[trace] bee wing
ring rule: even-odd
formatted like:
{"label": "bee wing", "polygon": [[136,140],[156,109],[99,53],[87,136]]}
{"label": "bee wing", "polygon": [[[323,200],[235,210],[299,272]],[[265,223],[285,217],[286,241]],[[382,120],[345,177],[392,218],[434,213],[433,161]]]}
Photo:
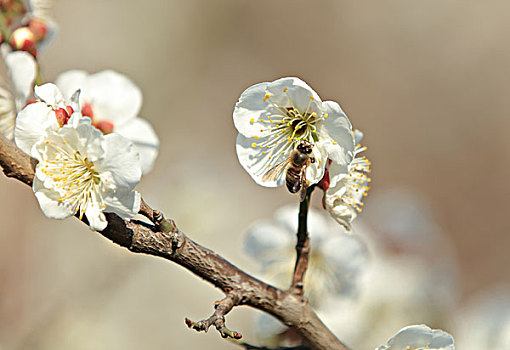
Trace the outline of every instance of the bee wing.
{"label": "bee wing", "polygon": [[308,159],[308,161],[306,165],[303,169],[302,174],[301,185],[300,198],[300,202],[304,201],[304,200],[306,196],[308,186],[309,188],[309,183],[307,179],[306,178],[306,170],[309,165],[310,165],[311,161],[311,159]]}
{"label": "bee wing", "polygon": [[270,169],[263,175],[262,180],[263,182],[267,182],[274,181],[279,178],[282,173],[290,161],[290,157],[282,162],[276,165]]}

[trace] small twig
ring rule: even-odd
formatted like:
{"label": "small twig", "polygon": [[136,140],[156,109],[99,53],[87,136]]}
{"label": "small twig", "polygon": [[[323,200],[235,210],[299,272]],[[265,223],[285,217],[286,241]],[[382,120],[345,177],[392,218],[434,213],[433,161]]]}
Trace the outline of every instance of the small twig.
{"label": "small twig", "polygon": [[310,247],[309,244],[309,236],[307,226],[307,220],[311,197],[311,193],[314,191],[314,186],[310,186],[307,190],[306,196],[300,204],[298,220],[298,227],[296,249],[296,260],[291,287],[288,289],[292,293],[301,296],[304,294],[304,279],[307,268],[308,268]]}
{"label": "small twig", "polygon": [[224,338],[241,339],[243,335],[233,330],[228,329],[225,325],[225,315],[229,313],[235,305],[239,304],[240,298],[236,293],[229,293],[225,298],[215,303],[215,310],[213,314],[208,318],[197,322],[194,322],[187,318],[185,320],[186,325],[190,328],[194,329],[197,331],[202,331],[207,332],[210,327],[214,325],[220,334]]}

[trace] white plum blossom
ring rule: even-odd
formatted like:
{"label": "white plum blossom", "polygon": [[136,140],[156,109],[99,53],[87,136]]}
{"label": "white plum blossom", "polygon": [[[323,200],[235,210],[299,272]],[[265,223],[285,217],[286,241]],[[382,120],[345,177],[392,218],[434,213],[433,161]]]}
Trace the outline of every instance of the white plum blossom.
{"label": "white plum blossom", "polygon": [[267,187],[274,187],[282,185],[285,179],[284,172],[275,180],[266,182],[262,180],[263,175],[270,169],[288,158],[299,143],[306,141],[313,146],[311,156],[317,161],[306,168],[306,178],[312,184],[318,183],[322,179],[328,159],[339,164],[349,164],[353,158],[354,140],[350,121],[337,103],[330,101],[322,101],[315,91],[310,88],[305,82],[297,78],[282,78],[272,82],[259,83],[248,88],[242,93],[235,107],[233,114],[234,125],[239,132],[237,139],[236,149],[239,160],[242,166],[258,184]]}
{"label": "white plum blossom", "polygon": [[333,162],[329,165],[328,171],[329,175],[329,188],[325,191],[324,200],[325,207],[334,219],[343,226],[347,232],[351,232],[351,223],[357,217],[357,213],[362,211],[363,202],[363,198],[367,195],[370,188],[367,184],[372,180],[367,176],[371,172],[370,167],[371,163],[365,156],[357,157],[360,153],[366,150],[366,147],[361,146],[359,143],[363,135],[360,131],[356,130],[355,135],[356,146],[354,152],[354,158],[347,164],[340,164]]}
{"label": "white plum blossom", "polygon": [[[305,279],[304,291],[313,305],[317,306],[329,295],[350,297],[356,295],[358,278],[366,266],[368,258],[365,246],[361,240],[357,237],[340,232],[338,225],[332,220],[318,211],[311,209],[308,215],[308,230],[310,234],[310,257],[308,270]],[[262,270],[266,278],[275,284],[285,286],[290,283],[295,262],[295,250],[298,215],[297,207],[291,205],[280,208],[275,212],[274,221],[262,220],[253,223],[248,230],[245,242],[245,250],[262,265]]]}
{"label": "white plum blossom", "polygon": [[35,152],[32,148],[36,142],[45,137],[50,133],[56,131],[66,124],[74,113],[79,110],[79,106],[77,102],[78,91],[74,94],[72,99],[66,100],[58,88],[53,83],[49,83],[39,86],[35,86],[34,91],[34,95],[37,101],[28,105],[18,113],[14,132],[16,145],[23,151],[31,156],[35,157]]}
{"label": "white plum blossom", "polygon": [[150,172],[158,153],[159,140],[152,127],[148,122],[138,116],[142,103],[142,94],[140,89],[129,79],[125,76],[112,70],[106,70],[93,74],[89,74],[82,70],[71,70],[60,75],[56,80],[56,84],[66,98],[70,98],[76,90],[80,89],[80,105],[82,114],[91,118],[93,125],[106,134],[113,132],[117,133],[131,140],[140,154],[141,166],[144,173]]}
{"label": "white plum blossom", "polygon": [[445,331],[439,330],[434,330],[425,325],[414,325],[403,328],[384,345],[380,346],[375,350],[455,350],[454,341],[453,337]]}
{"label": "white plum blossom", "polygon": [[14,130],[16,117],[18,113],[25,105],[31,93],[34,80],[36,76],[37,65],[32,55],[24,51],[11,51],[6,43],[1,46],[2,54],[10,80],[10,86],[0,86],[0,134],[11,140],[14,138]]}
{"label": "white plum blossom", "polygon": [[[90,119],[81,117],[79,113],[74,113],[68,123],[54,131],[48,132],[46,136],[36,141],[31,148],[33,157],[38,160],[33,185],[33,190],[43,212],[48,218],[63,219],[78,213],[80,220],[85,214],[91,229],[100,231],[107,227],[107,223],[104,212],[112,212],[125,219],[131,218],[138,212],[140,205],[140,194],[134,191],[134,187],[139,183],[141,175],[138,154],[130,141],[117,134],[104,135],[91,125]],[[22,138],[23,134],[16,135]],[[33,139],[27,138],[25,142]]]}

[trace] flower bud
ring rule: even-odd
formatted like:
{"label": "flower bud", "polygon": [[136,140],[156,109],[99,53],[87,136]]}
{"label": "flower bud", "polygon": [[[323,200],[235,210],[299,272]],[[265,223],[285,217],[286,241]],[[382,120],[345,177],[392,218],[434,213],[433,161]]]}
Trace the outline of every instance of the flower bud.
{"label": "flower bud", "polygon": [[32,32],[34,36],[36,41],[39,42],[43,40],[46,37],[48,28],[45,19],[35,17],[30,19],[28,23],[28,27]]}
{"label": "flower bud", "polygon": [[35,37],[31,30],[27,27],[20,27],[14,31],[11,35],[10,42],[11,45],[14,50],[19,50],[26,51],[30,53],[35,56],[37,51],[36,50],[36,42]]}

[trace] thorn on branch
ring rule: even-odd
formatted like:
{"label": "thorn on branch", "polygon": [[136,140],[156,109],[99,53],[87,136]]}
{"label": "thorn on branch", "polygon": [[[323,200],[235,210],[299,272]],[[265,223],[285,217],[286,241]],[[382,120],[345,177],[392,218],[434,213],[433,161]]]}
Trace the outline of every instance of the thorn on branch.
{"label": "thorn on branch", "polygon": [[226,327],[225,322],[225,315],[232,310],[234,306],[238,305],[240,298],[236,293],[230,293],[223,299],[219,301],[215,302],[215,310],[213,314],[208,318],[200,321],[195,322],[190,320],[189,318],[185,318],[185,322],[188,327],[197,331],[202,331],[207,332],[210,327],[214,325],[215,327],[223,338],[242,339],[242,334],[232,330]]}

